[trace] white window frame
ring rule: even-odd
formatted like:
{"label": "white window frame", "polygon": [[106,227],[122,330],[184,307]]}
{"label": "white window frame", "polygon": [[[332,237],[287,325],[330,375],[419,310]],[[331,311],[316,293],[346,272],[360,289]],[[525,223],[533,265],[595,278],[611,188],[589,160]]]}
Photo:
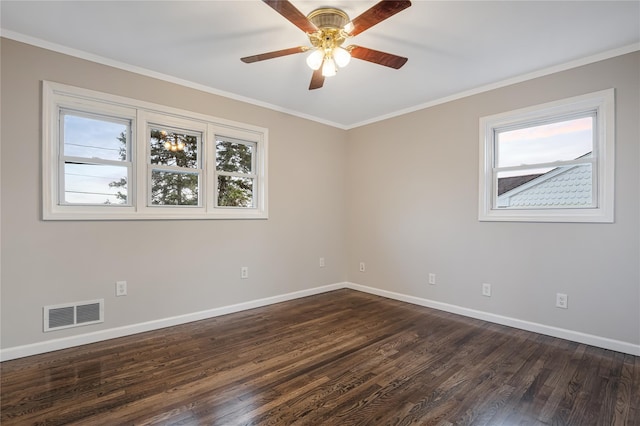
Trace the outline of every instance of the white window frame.
{"label": "white window frame", "polygon": [[[479,183],[479,200],[478,217],[480,221],[563,222],[595,222],[612,223],[614,218],[615,116],[615,103],[614,88],[588,94],[480,118]],[[594,149],[589,160],[580,163],[592,161],[594,205],[588,208],[545,208],[500,209],[494,206],[497,199],[497,177],[495,137],[497,131],[505,129],[538,125],[575,115],[582,115],[594,113]]]}
{"label": "white window frame", "polygon": [[[43,220],[124,220],[169,219],[268,219],[268,172],[268,129],[170,107],[47,81],[42,82],[42,142]],[[60,203],[60,197],[64,184],[60,168],[63,163],[60,115],[60,110],[70,110],[131,121],[129,148],[130,173],[127,187],[129,204],[125,205],[87,205]],[[203,134],[199,149],[199,206],[150,206],[150,183],[151,167],[147,133],[150,126],[159,125]],[[216,207],[215,184],[217,180],[215,138],[216,134],[255,143],[255,168],[254,203],[252,208],[234,207]]]}

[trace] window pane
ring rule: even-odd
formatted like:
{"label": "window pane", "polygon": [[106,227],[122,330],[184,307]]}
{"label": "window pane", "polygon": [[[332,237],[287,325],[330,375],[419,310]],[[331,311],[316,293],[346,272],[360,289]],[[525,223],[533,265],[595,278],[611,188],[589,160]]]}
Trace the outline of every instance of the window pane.
{"label": "window pane", "polygon": [[592,152],[593,148],[593,116],[585,117],[507,131],[498,131],[496,135],[497,145],[497,167],[504,167],[528,165],[558,161],[568,161],[582,157]]}
{"label": "window pane", "polygon": [[216,142],[216,160],[217,170],[227,172],[244,173],[249,174],[253,172],[253,156],[255,144],[249,143],[242,143],[218,139]]}
{"label": "window pane", "polygon": [[107,118],[101,119],[97,117],[92,118],[63,113],[64,121],[64,156],[70,156],[118,161],[127,161],[127,136],[129,133],[129,123],[123,122],[116,122]]}
{"label": "window pane", "polygon": [[198,149],[198,142],[202,136],[170,131],[158,128],[151,128],[149,137],[150,145],[150,161],[152,165],[165,165],[189,168],[199,168]]}
{"label": "window pane", "polygon": [[64,170],[64,181],[65,185],[64,194],[64,202],[74,204],[128,204],[127,175],[128,170],[127,167],[105,165],[87,164],[65,163]]}
{"label": "window pane", "polygon": [[501,172],[497,173],[498,187],[497,208],[512,208],[516,209],[531,208],[594,208],[592,164],[588,163],[579,165],[563,166],[551,169],[535,169],[521,170],[519,175],[514,176],[513,173]]}
{"label": "window pane", "polygon": [[245,178],[226,176],[218,176],[218,192],[217,196],[218,202],[218,206],[225,207],[253,207],[253,185],[254,179],[250,178]]}
{"label": "window pane", "polygon": [[153,170],[151,178],[152,182],[151,205],[174,205],[197,206],[198,202],[199,173],[185,173]]}

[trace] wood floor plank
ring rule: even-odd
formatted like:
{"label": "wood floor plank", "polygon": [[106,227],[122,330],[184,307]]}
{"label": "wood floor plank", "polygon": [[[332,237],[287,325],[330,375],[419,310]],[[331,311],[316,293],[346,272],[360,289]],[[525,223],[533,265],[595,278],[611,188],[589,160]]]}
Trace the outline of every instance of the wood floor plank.
{"label": "wood floor plank", "polygon": [[640,360],[636,357],[472,319],[351,290],[341,290],[128,337],[0,363],[0,423],[4,425],[235,425],[506,425],[640,426]]}
{"label": "wood floor plank", "polygon": [[632,400],[631,390],[633,382],[633,375],[634,363],[630,356],[625,355],[622,366],[620,377],[618,381],[617,393],[616,398],[613,425],[626,425],[629,417],[629,413],[631,406],[631,398]]}
{"label": "wood floor plank", "polygon": [[633,382],[631,392],[631,397],[629,415],[629,424],[634,425],[640,425],[640,357],[637,357],[629,355],[629,357],[633,359],[633,370],[632,374],[633,378]]}

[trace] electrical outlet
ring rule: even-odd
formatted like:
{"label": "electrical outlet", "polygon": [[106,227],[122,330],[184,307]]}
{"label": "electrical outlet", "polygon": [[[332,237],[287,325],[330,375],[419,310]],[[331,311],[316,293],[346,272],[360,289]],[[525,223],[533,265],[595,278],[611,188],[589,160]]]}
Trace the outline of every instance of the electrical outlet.
{"label": "electrical outlet", "polygon": [[319,267],[323,268],[324,266],[325,268],[325,259],[324,257],[320,257],[319,260]]}
{"label": "electrical outlet", "polygon": [[436,274],[432,273],[429,273],[428,276],[428,283],[431,285],[435,285],[436,283]]}
{"label": "electrical outlet", "polygon": [[126,296],[127,294],[127,282],[125,281],[117,281],[116,284],[116,296]]}
{"label": "electrical outlet", "polygon": [[483,283],[482,286],[482,295],[488,297],[492,296],[491,295],[491,284],[485,283]]}
{"label": "electrical outlet", "polygon": [[556,295],[556,307],[564,309],[568,309],[568,294],[558,293]]}
{"label": "electrical outlet", "polygon": [[365,264],[364,262],[360,262],[359,267],[359,271],[361,272],[365,272]]}
{"label": "electrical outlet", "polygon": [[248,279],[249,277],[248,267],[244,266],[242,267],[241,268],[241,279]]}

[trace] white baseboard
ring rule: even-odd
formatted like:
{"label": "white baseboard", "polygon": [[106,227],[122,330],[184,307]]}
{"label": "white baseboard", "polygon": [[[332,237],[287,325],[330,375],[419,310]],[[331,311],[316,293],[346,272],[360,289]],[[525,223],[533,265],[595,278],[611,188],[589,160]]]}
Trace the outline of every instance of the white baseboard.
{"label": "white baseboard", "polygon": [[67,337],[49,340],[42,342],[9,348],[0,350],[0,362],[44,353],[107,340],[192,322],[278,303],[339,289],[347,287],[345,283],[333,284],[271,297],[259,299],[232,305],[156,320],[125,326],[103,330]]}
{"label": "white baseboard", "polygon": [[633,355],[640,356],[640,345],[620,341],[512,318],[435,301],[348,282],[343,282],[250,301],[193,313],[83,334],[0,350],[0,361],[5,361],[83,345],[187,323],[251,309],[331,291],[346,288],[430,308],[538,333],[616,351]]}
{"label": "white baseboard", "polygon": [[503,316],[444,303],[422,298],[370,287],[348,282],[344,286],[351,289],[417,305],[452,313],[533,332],[589,345],[633,355],[640,356],[640,345],[630,343],[570,330]]}

